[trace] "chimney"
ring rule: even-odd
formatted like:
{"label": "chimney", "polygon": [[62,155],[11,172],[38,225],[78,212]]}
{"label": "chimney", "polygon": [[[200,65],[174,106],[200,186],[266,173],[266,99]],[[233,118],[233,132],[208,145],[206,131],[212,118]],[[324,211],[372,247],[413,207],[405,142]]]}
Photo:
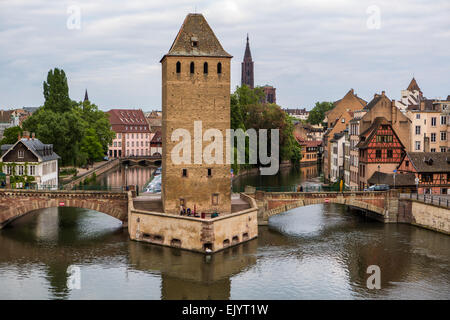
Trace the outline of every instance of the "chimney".
{"label": "chimney", "polygon": [[28,139],[29,140],[30,139],[30,135],[28,131],[23,131],[23,137]]}
{"label": "chimney", "polygon": [[35,133],[33,132],[32,131],[31,136],[32,140],[36,139],[35,138]]}
{"label": "chimney", "polygon": [[385,91],[383,90],[382,92],[382,96],[385,96]]}
{"label": "chimney", "polygon": [[395,104],[395,100],[392,100],[391,105],[391,121],[392,123],[396,123],[397,121],[397,108]]}

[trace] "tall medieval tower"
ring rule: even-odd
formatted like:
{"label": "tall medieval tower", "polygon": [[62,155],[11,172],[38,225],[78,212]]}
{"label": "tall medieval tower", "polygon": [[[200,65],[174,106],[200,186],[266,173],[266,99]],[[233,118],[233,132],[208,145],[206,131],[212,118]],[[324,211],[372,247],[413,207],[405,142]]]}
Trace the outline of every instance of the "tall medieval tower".
{"label": "tall medieval tower", "polygon": [[244,59],[241,65],[241,85],[246,85],[252,89],[254,88],[254,63],[252,59],[249,43],[249,38],[247,34],[247,40],[245,52],[244,57]]}
{"label": "tall medieval tower", "polygon": [[[231,212],[231,188],[230,165],[226,164],[225,147],[226,130],[230,128],[230,65],[232,56],[224,50],[202,14],[188,14],[169,51],[161,60],[162,66],[162,140],[163,144],[162,167],[162,197],[164,212],[169,213],[179,213],[181,205],[192,210],[196,208],[197,212],[211,212],[216,211],[223,215]],[[210,144],[213,139],[206,141],[194,133],[194,121],[198,132],[199,120],[203,134],[209,129],[218,129],[223,137],[223,163],[207,164],[204,159],[198,164],[198,154],[194,155],[197,146],[201,145],[201,151]],[[181,140],[172,141],[172,133],[177,129],[186,129],[190,134],[190,163],[176,163],[172,157],[172,149],[179,144]]]}

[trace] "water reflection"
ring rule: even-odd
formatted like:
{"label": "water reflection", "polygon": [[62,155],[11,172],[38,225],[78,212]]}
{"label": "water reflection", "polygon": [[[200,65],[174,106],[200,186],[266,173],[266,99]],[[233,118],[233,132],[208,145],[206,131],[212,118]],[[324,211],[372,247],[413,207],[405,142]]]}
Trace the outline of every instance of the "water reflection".
{"label": "water reflection", "polygon": [[[209,257],[195,253],[130,241],[120,222],[109,216],[98,212],[75,208],[54,208],[32,213],[15,221],[0,232],[0,299],[336,299],[385,298],[450,299],[450,238],[442,234],[406,225],[386,225],[370,220],[337,204],[323,204],[294,209],[271,218],[269,226],[259,228],[259,238],[238,247],[231,248]],[[378,265],[381,269],[382,290],[370,290],[366,288],[368,265]],[[79,265],[81,272],[81,290],[68,289],[68,266]]]}
{"label": "water reflection", "polygon": [[157,167],[141,166],[136,165],[134,166],[129,166],[126,168],[123,166],[119,166],[97,177],[96,184],[104,186],[117,187],[121,187],[128,183],[128,185],[138,185],[142,190],[142,187],[146,186],[151,179],[152,174]]}
{"label": "water reflection", "polygon": [[237,177],[233,180],[233,191],[238,192],[243,191],[246,185],[255,186],[291,186],[301,184],[315,184],[319,183],[319,179],[315,179],[320,173],[320,166],[316,165],[305,167],[293,167],[281,168],[276,175],[269,175],[263,176],[255,174]]}

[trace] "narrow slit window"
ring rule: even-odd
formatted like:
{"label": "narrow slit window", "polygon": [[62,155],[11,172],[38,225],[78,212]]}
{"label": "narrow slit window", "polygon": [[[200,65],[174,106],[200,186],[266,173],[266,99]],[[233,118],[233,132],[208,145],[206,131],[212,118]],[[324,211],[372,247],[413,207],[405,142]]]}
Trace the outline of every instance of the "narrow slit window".
{"label": "narrow slit window", "polygon": [[190,73],[193,74],[194,74],[195,70],[195,67],[194,62],[191,62],[190,65]]}
{"label": "narrow slit window", "polygon": [[204,74],[208,74],[208,64],[206,61],[204,64]]}
{"label": "narrow slit window", "polygon": [[187,169],[182,169],[182,177],[187,177]]}
{"label": "narrow slit window", "polygon": [[209,168],[207,170],[207,175],[208,177],[212,177],[212,170],[213,169]]}
{"label": "narrow slit window", "polygon": [[219,62],[217,65],[217,72],[218,74],[222,74],[222,64]]}
{"label": "narrow slit window", "polygon": [[178,61],[176,64],[176,72],[177,74],[181,73],[181,63]]}
{"label": "narrow slit window", "polygon": [[212,205],[218,205],[219,199],[219,195],[217,194],[212,194]]}

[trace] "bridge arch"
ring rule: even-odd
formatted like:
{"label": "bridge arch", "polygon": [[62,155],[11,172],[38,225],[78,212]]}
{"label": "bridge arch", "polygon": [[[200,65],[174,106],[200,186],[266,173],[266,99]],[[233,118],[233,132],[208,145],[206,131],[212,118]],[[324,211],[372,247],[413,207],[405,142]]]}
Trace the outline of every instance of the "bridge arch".
{"label": "bridge arch", "polygon": [[335,203],[344,205],[364,211],[370,216],[376,219],[384,222],[388,222],[398,214],[398,194],[392,191],[384,192],[317,192],[313,193],[293,192],[281,193],[273,192],[261,192],[257,191],[255,195],[256,199],[259,200],[260,207],[259,220],[261,224],[266,224],[271,216],[290,210],[294,208],[318,204],[329,203]]}
{"label": "bridge arch", "polygon": [[125,226],[128,218],[128,203],[130,195],[126,193],[90,191],[36,191],[11,190],[0,192],[0,229],[12,221],[25,215],[32,211],[55,207],[72,207],[98,211],[104,213],[122,221]]}

